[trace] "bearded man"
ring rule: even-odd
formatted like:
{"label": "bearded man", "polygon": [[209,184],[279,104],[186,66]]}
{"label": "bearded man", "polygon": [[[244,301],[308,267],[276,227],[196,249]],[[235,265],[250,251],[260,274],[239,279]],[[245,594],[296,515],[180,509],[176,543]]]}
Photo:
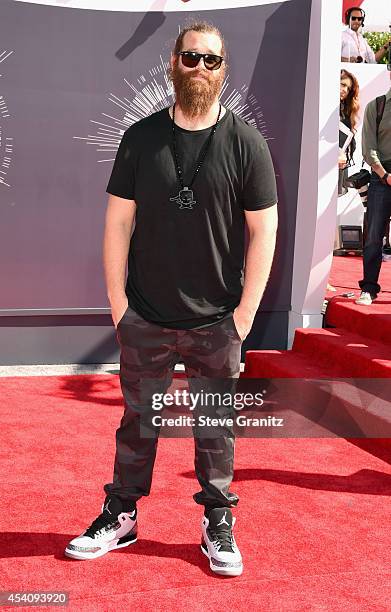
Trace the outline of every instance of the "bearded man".
{"label": "bearded man", "polygon": [[[78,559],[91,559],[135,542],[137,538],[136,501],[149,494],[160,425],[143,428],[147,420],[154,422],[152,403],[143,401],[142,381],[150,378],[161,395],[169,388],[176,362],[184,363],[189,380],[233,380],[239,378],[241,345],[250,330],[268,279],[274,252],[277,223],[277,199],[274,170],[266,142],[258,131],[219,103],[219,97],[226,72],[226,51],[223,37],[216,27],[203,21],[182,29],[171,57],[171,76],[175,92],[175,104],[151,115],[128,128],[122,137],[107,189],[109,194],[104,241],[104,264],[108,296],[121,350],[120,381],[126,409],[117,432],[113,482],[103,486],[106,496],[101,513],[83,533],[68,544],[65,555]],[[229,490],[233,475],[234,435],[203,435],[195,426],[195,471],[201,490],[193,496],[196,503],[203,506],[201,551],[208,557],[211,570],[222,575],[241,575],[243,568],[242,558],[232,532],[234,521],[231,508],[237,505],[239,497]],[[244,233],[246,223],[250,232],[244,273]],[[166,513],[173,501],[166,495],[161,504]],[[215,407],[215,415],[224,415],[224,406]]]}

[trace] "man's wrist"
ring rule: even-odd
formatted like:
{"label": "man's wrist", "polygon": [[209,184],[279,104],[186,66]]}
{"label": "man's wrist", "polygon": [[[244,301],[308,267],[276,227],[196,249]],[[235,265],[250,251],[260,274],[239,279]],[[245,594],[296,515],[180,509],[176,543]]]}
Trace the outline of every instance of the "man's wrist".
{"label": "man's wrist", "polygon": [[380,180],[383,184],[388,185],[388,180],[389,174],[390,173],[386,172],[381,176],[380,175]]}
{"label": "man's wrist", "polygon": [[243,304],[238,304],[237,309],[242,315],[252,319],[254,318],[257,311],[257,308],[252,308]]}
{"label": "man's wrist", "polygon": [[120,291],[111,292],[107,294],[108,299],[110,303],[110,304],[118,302],[127,298],[126,294],[124,290],[118,290]]}

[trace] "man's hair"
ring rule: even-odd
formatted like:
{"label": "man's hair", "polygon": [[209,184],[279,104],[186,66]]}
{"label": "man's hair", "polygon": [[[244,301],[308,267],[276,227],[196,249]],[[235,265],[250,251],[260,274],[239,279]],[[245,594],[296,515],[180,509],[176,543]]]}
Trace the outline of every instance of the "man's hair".
{"label": "man's hair", "polygon": [[190,22],[183,27],[181,31],[176,40],[174,48],[174,54],[175,54],[183,50],[182,47],[183,40],[186,33],[191,31],[203,33],[211,33],[215,34],[220,38],[222,45],[221,55],[226,59],[226,48],[224,38],[222,34],[218,28],[212,24],[205,21],[193,21],[195,22]]}
{"label": "man's hair", "polygon": [[362,25],[364,25],[365,14],[364,10],[360,7],[353,6],[355,7],[351,7],[345,11],[345,24],[348,25],[349,25],[350,19],[351,16],[353,11],[360,11],[363,18]]}

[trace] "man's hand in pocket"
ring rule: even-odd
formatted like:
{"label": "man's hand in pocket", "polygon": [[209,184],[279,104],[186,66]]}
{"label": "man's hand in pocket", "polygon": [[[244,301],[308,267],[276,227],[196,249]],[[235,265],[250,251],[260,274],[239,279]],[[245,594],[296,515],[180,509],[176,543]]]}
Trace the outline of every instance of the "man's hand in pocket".
{"label": "man's hand in pocket", "polygon": [[120,320],[121,320],[125,313],[128,307],[128,299],[126,295],[124,295],[116,299],[111,302],[111,312],[114,325],[116,329]]}
{"label": "man's hand in pocket", "polygon": [[248,312],[244,311],[238,306],[233,312],[233,320],[237,331],[242,341],[246,338],[251,329],[253,323],[254,317],[249,314]]}

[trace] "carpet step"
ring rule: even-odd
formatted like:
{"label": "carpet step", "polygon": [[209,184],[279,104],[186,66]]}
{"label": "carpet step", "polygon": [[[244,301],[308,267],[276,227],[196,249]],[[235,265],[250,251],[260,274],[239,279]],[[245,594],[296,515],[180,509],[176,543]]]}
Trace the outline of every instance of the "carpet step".
{"label": "carpet step", "polygon": [[[315,364],[304,355],[292,351],[262,350],[250,350],[246,352],[244,373],[240,377],[257,378],[327,378],[331,375],[329,369]],[[343,371],[341,368],[341,377],[343,377]]]}
{"label": "carpet step", "polygon": [[[293,351],[248,351],[247,355],[245,371],[241,378],[274,378],[273,399],[273,408],[277,414],[285,416],[284,436],[293,437],[302,435],[305,430],[306,437],[326,437],[334,435],[349,438],[377,438],[381,436],[391,436],[391,417],[389,409],[390,382],[383,376],[385,382],[354,376],[351,381],[344,363],[333,364],[333,367],[323,367],[314,364],[314,360]],[[284,412],[289,397],[289,410]],[[324,383],[318,382],[325,378],[330,380]],[[287,379],[285,383],[275,379]]]}
{"label": "carpet step", "polygon": [[322,368],[326,368],[332,376],[341,376],[340,372],[343,371],[343,377],[358,377],[387,378],[391,377],[391,352],[390,347],[383,343],[348,332],[344,329],[296,329],[292,350],[305,356],[311,362]]}
{"label": "carpet step", "polygon": [[338,328],[343,328],[351,332],[376,341],[391,345],[391,307],[390,300],[381,299],[380,297],[370,306],[358,306],[351,299],[336,297],[329,301],[326,313],[326,325]]}

